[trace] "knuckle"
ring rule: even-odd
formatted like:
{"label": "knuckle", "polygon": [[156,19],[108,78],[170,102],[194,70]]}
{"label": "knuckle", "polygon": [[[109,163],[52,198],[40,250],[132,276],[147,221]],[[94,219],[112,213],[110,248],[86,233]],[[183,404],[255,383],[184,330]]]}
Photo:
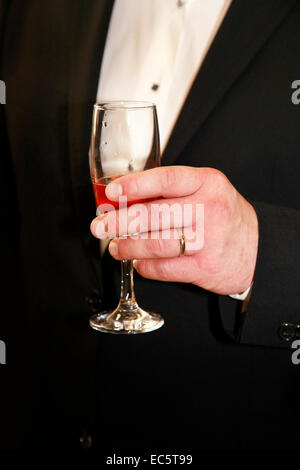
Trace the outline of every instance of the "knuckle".
{"label": "knuckle", "polygon": [[163,257],[164,248],[164,244],[162,239],[152,239],[150,243],[149,250],[151,255],[154,255],[154,257]]}
{"label": "knuckle", "polygon": [[157,279],[162,280],[166,280],[168,279],[168,275],[167,264],[166,260],[154,260],[156,261],[148,260],[142,260],[144,261],[139,261],[138,266],[138,270],[139,274],[147,278]]}
{"label": "knuckle", "polygon": [[225,198],[218,198],[214,199],[209,202],[209,206],[210,212],[214,219],[216,219],[221,222],[222,221],[228,220],[227,219],[229,215],[229,205]]}
{"label": "knuckle", "polygon": [[118,229],[117,225],[118,223],[115,210],[111,210],[106,216],[105,221],[106,228],[111,237],[113,237],[117,235]]}
{"label": "knuckle", "polygon": [[131,259],[131,257],[128,248],[128,244],[126,240],[123,240],[119,239],[118,244],[118,249],[117,258],[120,259]]}
{"label": "knuckle", "polygon": [[177,169],[173,167],[167,167],[163,175],[162,182],[162,189],[165,190],[170,190],[175,184],[176,186],[177,176]]}
{"label": "knuckle", "polygon": [[132,178],[128,179],[127,186],[127,191],[130,195],[134,195],[139,193],[142,189],[143,185],[139,177],[130,177]]}
{"label": "knuckle", "polygon": [[228,179],[224,173],[217,169],[214,168],[210,169],[210,178],[211,178],[214,185],[216,185],[217,188],[227,185],[228,181]]}
{"label": "knuckle", "polygon": [[147,278],[147,277],[151,277],[151,272],[152,274],[150,263],[144,260],[139,260],[138,264],[136,265],[136,269],[140,275]]}
{"label": "knuckle", "polygon": [[168,260],[161,260],[163,259],[156,261],[156,278],[162,280],[167,280],[168,278]]}

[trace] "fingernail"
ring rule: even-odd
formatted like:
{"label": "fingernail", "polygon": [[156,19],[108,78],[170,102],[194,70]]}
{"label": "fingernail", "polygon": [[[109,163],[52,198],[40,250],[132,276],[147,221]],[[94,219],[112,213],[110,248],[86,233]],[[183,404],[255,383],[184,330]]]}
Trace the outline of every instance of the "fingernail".
{"label": "fingernail", "polygon": [[114,257],[117,256],[118,252],[118,243],[115,241],[111,241],[109,245],[109,250],[110,254]]}
{"label": "fingernail", "polygon": [[117,183],[110,183],[106,188],[105,192],[107,197],[112,200],[117,200],[119,196],[123,195],[122,194],[122,188],[121,184]]}
{"label": "fingernail", "polygon": [[105,223],[101,221],[99,221],[93,224],[94,225],[93,228],[97,238],[102,238],[105,233]]}

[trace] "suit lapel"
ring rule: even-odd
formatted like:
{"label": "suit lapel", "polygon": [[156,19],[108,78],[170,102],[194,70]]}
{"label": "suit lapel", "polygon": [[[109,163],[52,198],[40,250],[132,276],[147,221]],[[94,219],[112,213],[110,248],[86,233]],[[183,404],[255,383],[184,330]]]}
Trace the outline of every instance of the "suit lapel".
{"label": "suit lapel", "polygon": [[218,33],[196,78],[177,122],[165,151],[162,161],[164,165],[169,165],[174,163],[189,141],[215,108],[218,103],[246,68],[275,29],[287,14],[296,1],[292,0],[263,1],[258,0],[233,0]]}
{"label": "suit lapel", "polygon": [[[174,163],[189,141],[246,68],[296,2],[296,0],[275,0],[271,2],[258,0],[234,0],[197,76],[181,112],[162,159],[163,165],[169,165]],[[90,3],[83,0],[77,2],[72,23],[74,34],[71,46],[68,128],[69,132],[70,166],[73,190],[80,224],[84,232],[89,218],[95,209],[91,186],[87,152],[89,147],[92,112],[92,108],[96,95],[103,50],[113,4],[112,0],[103,0]]]}
{"label": "suit lapel", "polygon": [[101,61],[110,17],[114,1],[106,0],[91,2],[81,1],[76,2],[76,9],[73,8],[74,14],[72,21],[72,34],[73,38],[71,46],[69,93],[68,119],[70,167],[73,191],[78,220],[79,234],[87,234],[91,217],[95,215],[95,207],[90,176],[88,153],[91,131],[93,105],[96,99],[97,90]]}

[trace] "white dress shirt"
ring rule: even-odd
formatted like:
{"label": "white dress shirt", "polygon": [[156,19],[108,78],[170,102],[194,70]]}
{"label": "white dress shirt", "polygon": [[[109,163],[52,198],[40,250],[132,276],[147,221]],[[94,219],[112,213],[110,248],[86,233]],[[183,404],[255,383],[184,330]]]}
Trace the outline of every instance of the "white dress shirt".
{"label": "white dress shirt", "polygon": [[[156,104],[157,109],[162,157],[172,131],[194,80],[231,3],[231,0],[115,0],[104,51],[101,68],[97,94],[97,102],[117,100],[132,100],[149,101]],[[247,297],[250,287],[243,293],[232,297],[243,300]]]}
{"label": "white dress shirt", "polygon": [[215,36],[232,0],[116,0],[111,18],[102,62],[97,97],[97,101],[117,100],[134,100],[149,101],[156,104],[158,117],[162,155],[176,121],[196,75]]}

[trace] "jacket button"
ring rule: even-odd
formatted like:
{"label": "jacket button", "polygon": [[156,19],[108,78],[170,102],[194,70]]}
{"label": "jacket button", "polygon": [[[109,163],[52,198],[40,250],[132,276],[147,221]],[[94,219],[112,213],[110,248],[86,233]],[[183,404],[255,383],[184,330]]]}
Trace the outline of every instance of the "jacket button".
{"label": "jacket button", "polygon": [[300,337],[300,324],[297,324],[295,330],[295,336],[298,340]]}
{"label": "jacket button", "polygon": [[80,444],[81,448],[87,450],[91,449],[92,445],[92,436],[85,431],[84,431],[82,435],[80,437]]}
{"label": "jacket button", "polygon": [[296,333],[296,328],[294,324],[286,322],[283,322],[279,328],[278,333],[281,339],[285,341],[290,341],[295,337]]}
{"label": "jacket button", "polygon": [[91,313],[95,313],[99,312],[100,309],[101,311],[101,306],[103,302],[102,298],[98,289],[94,289],[90,295],[85,298],[91,312]]}

